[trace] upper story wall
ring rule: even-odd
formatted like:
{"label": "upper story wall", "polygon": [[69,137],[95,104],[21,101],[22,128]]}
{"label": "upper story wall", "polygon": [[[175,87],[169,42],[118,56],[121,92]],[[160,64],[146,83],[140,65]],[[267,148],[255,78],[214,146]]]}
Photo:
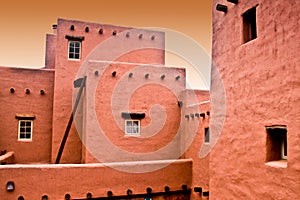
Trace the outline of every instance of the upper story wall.
{"label": "upper story wall", "polygon": [[[87,81],[83,103],[83,115],[77,119],[77,125],[84,127],[82,132],[83,139],[88,150],[93,156],[86,154],[84,162],[110,162],[175,159],[180,157],[180,140],[184,130],[184,118],[182,115],[182,108],[178,105],[178,101],[184,101],[183,91],[185,90],[185,69],[181,68],[174,68],[162,66],[139,66],[139,64],[90,62],[87,68]],[[126,134],[126,121],[132,119],[124,113],[136,113],[140,116],[133,116],[132,120],[138,120],[140,124],[139,134],[135,135]],[[73,94],[77,94],[76,90]]]}
{"label": "upper story wall", "polygon": [[[73,81],[78,77],[82,70],[85,71],[86,69],[81,67],[83,63],[90,60],[105,61],[116,61],[146,64],[164,64],[164,33],[150,30],[138,30],[133,28],[99,24],[76,21],[72,20],[58,19],[56,41],[55,72],[55,87],[53,120],[53,144],[52,148],[53,160],[55,159],[63,133],[68,122],[72,107],[72,101]],[[77,163],[81,162],[81,143],[78,137],[76,129],[72,129],[62,158],[62,162],[66,162]],[[81,52],[80,59],[69,59],[68,44],[71,41],[81,41]]]}
{"label": "upper story wall", "polygon": [[[300,46],[299,23],[299,17],[300,5],[296,0],[284,1],[259,0],[247,1],[240,0],[237,5],[224,0],[214,0],[213,7],[213,55],[214,71],[219,70],[226,92],[226,117],[221,135],[211,157],[211,179],[210,183],[211,189],[211,197],[215,199],[233,198],[286,199],[294,199],[299,196],[296,183],[299,178],[299,128],[299,114],[300,59],[298,55]],[[267,163],[267,150],[268,136],[265,128],[270,125],[285,125],[287,129],[287,161],[283,161],[283,167],[270,167]],[[218,77],[212,72],[212,83],[211,92],[217,91],[219,86],[215,81]],[[218,3],[227,6],[227,13],[215,10]],[[224,174],[229,175],[224,178]]]}
{"label": "upper story wall", "polygon": [[[54,71],[50,70],[32,69],[24,69],[16,68],[0,67],[1,80],[0,93],[1,102],[0,107],[0,127],[1,131],[0,142],[0,150],[14,151],[14,163],[49,163],[51,158],[52,119],[53,99],[54,75]],[[32,128],[32,136],[30,140],[20,140],[19,135],[19,120],[25,120],[29,117],[33,121]],[[29,92],[26,93],[27,88]]]}

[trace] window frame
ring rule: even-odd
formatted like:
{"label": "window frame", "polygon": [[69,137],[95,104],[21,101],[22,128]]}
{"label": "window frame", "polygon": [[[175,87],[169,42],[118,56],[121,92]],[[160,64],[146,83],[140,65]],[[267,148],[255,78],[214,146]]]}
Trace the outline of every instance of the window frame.
{"label": "window frame", "polygon": [[287,133],[288,132],[284,133],[281,144],[281,159],[283,160],[287,160]]}
{"label": "window frame", "polygon": [[[82,42],[79,40],[68,40],[68,60],[79,60],[81,59],[82,49]],[[79,50],[78,54],[77,52],[76,54],[76,46],[75,44],[78,43],[79,45],[79,47],[77,47]],[[72,52],[70,51],[71,49],[71,43],[74,43],[74,47],[73,46],[74,50],[73,48],[74,51]],[[73,55],[73,57],[70,57],[70,55]],[[78,55],[78,58],[76,58],[76,55]]]}
{"label": "window frame", "polygon": [[[18,141],[32,141],[33,135],[33,120],[29,119],[19,119],[18,122]],[[26,133],[27,135],[26,128],[27,128],[26,123],[28,122],[32,123],[30,125],[30,138],[26,138]],[[24,131],[25,138],[21,138],[21,128],[25,128],[25,133]],[[23,122],[25,122],[25,126],[21,126],[22,121]]]}
{"label": "window frame", "polygon": [[[138,119],[126,119],[125,122],[125,127],[124,131],[125,129],[124,133],[125,131],[125,136],[140,136],[141,132],[141,125],[140,127],[141,121]],[[129,122],[138,122],[138,130],[135,134],[133,131],[129,132],[127,131],[129,127],[128,127],[127,123]],[[131,128],[133,128],[133,124],[132,123]]]}

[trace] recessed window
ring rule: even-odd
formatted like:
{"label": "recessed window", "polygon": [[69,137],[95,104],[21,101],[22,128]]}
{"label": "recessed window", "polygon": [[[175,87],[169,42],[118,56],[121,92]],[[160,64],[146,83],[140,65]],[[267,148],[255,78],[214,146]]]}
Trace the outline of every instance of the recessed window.
{"label": "recessed window", "polygon": [[254,39],[257,38],[257,34],[256,17],[256,7],[255,7],[248,10],[242,15],[243,19],[243,37],[244,43],[245,43]]}
{"label": "recessed window", "polygon": [[77,60],[80,59],[81,55],[81,42],[79,41],[70,41],[68,42],[69,46],[68,44],[69,48],[68,47],[69,51],[68,53],[69,53],[68,59],[69,57],[69,59],[73,59]]}
{"label": "recessed window", "polygon": [[33,121],[31,120],[19,120],[18,137],[19,140],[26,140],[24,141],[32,140]]}
{"label": "recessed window", "polygon": [[278,126],[278,125],[274,126],[268,126],[266,127],[267,135],[267,141],[266,145],[267,151],[267,156],[266,160],[268,161],[285,160],[287,159],[287,131],[286,126],[282,125]]}
{"label": "recessed window", "polygon": [[205,143],[209,143],[210,141],[210,139],[209,128],[205,128],[204,131],[204,141]]}
{"label": "recessed window", "polygon": [[134,136],[139,136],[140,134],[140,120],[125,120],[125,135]]}

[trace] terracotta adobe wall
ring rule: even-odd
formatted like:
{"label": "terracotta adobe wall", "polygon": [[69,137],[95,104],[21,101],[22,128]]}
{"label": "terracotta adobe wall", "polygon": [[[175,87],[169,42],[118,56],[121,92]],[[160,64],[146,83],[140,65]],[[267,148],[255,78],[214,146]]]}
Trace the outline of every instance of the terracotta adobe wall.
{"label": "terracotta adobe wall", "polygon": [[[55,160],[59,146],[71,112],[72,106],[73,81],[77,78],[77,74],[84,60],[89,56],[88,60],[110,60],[126,62],[143,63],[149,63],[164,64],[164,34],[160,32],[142,30],[131,32],[132,28],[83,22],[70,20],[59,19],[58,22],[56,39],[55,76],[55,88],[53,118],[53,132],[52,155],[52,163]],[[81,163],[81,142],[74,127],[71,130],[61,161],[63,163]],[[82,57],[80,61],[68,60],[68,41],[65,35],[85,37],[82,43]],[[128,52],[124,55],[119,52],[122,48],[133,46],[144,47],[144,44],[153,45],[158,49],[141,49]],[[110,38],[113,44],[108,46],[108,48],[97,50],[98,52],[91,53],[91,51],[107,38]],[[126,37],[126,32],[130,32],[130,37]],[[99,29],[103,29],[103,33],[99,34]],[[71,25],[74,25],[74,30],[70,30]],[[138,38],[140,33],[143,34],[142,38]],[[116,36],[112,35],[113,31],[116,31]],[[89,29],[88,33],[85,31],[87,26]],[[155,34],[155,39],[149,39]]]}
{"label": "terracotta adobe wall", "polygon": [[[55,64],[56,48],[56,35],[54,34],[47,34],[46,37],[46,43],[45,60],[45,68],[48,69],[53,69],[55,68]],[[55,31],[56,34],[56,29],[54,29]]]}
{"label": "terracotta adobe wall", "polygon": [[[50,70],[30,69],[10,68],[0,67],[1,80],[0,91],[0,97],[1,101],[0,108],[0,127],[1,131],[0,144],[0,150],[14,151],[14,163],[49,163],[51,159],[51,148],[52,126],[53,92],[54,82],[54,71]],[[19,114],[24,115],[31,115],[35,116],[33,123],[33,135],[32,141],[18,141],[18,120],[15,116]],[[30,90],[29,94],[24,93],[26,89]],[[39,94],[42,89],[45,93],[43,95]],[[12,94],[10,89],[13,88],[14,92]]]}
{"label": "terracotta adobe wall", "polygon": [[[107,197],[107,192],[111,191],[114,196],[128,195],[125,193],[129,188],[133,194],[146,194],[146,188],[152,188],[152,193],[165,192],[165,186],[169,187],[171,191],[182,190],[182,185],[186,185],[188,190],[191,186],[192,168],[192,161],[188,159],[169,162],[168,167],[158,171],[147,173],[138,173],[134,174],[121,172],[100,164],[88,164],[84,165],[78,164],[46,165],[5,165],[0,168],[1,179],[0,186],[1,188],[0,193],[1,199],[6,200],[16,199],[22,195],[25,200],[34,199],[41,199],[43,195],[47,195],[49,199],[64,199],[65,194],[69,194],[72,199],[82,199],[86,198],[87,193],[91,193],[93,197]],[[161,164],[160,162],[150,163],[130,163],[116,164],[130,167],[133,165],[139,165],[145,167],[153,167]],[[6,183],[13,180],[15,188],[13,192],[6,191]]]}
{"label": "terracotta adobe wall", "polygon": [[[193,158],[193,172],[192,187],[201,187],[203,192],[209,191],[209,160],[210,156],[209,151],[204,157],[200,156],[200,151],[203,146],[209,145],[205,143],[205,128],[209,128],[210,116],[210,98],[209,91],[199,90],[186,90],[185,93],[187,101],[185,107],[184,116],[189,115],[189,119],[185,117],[186,128],[185,126],[185,137],[190,136],[193,132],[192,128],[196,123],[197,125],[196,133],[192,142],[190,146],[184,155],[184,158]],[[199,193],[195,192],[191,195],[191,199],[199,199]],[[196,96],[197,102],[190,101],[195,97],[192,96]],[[208,198],[203,196],[202,196],[202,199]]]}
{"label": "terracotta adobe wall", "polygon": [[[221,135],[216,146],[210,156],[210,198],[215,199],[298,199],[300,195],[299,187],[300,183],[300,165],[299,161],[300,155],[300,124],[299,111],[300,87],[299,28],[299,17],[300,5],[296,0],[286,1],[257,0],[249,1],[241,1],[236,5],[223,0],[214,0],[213,21],[213,57],[214,65],[220,72],[226,92],[226,118]],[[267,133],[265,127],[272,125],[286,125],[287,131],[287,161],[280,161],[273,163],[267,163]],[[245,43],[243,39],[243,19],[242,14],[252,7],[256,7],[257,38]],[[229,6],[226,14],[215,9],[217,2]],[[211,93],[217,89],[214,81],[216,77],[212,76]]]}
{"label": "terracotta adobe wall", "polygon": [[[90,63],[88,67],[86,92],[84,109],[85,115],[83,120],[85,129],[84,132],[86,140],[86,144],[90,150],[91,145],[96,145],[92,148],[104,148],[96,151],[97,157],[100,158],[107,157],[106,162],[111,161],[117,158],[121,159],[116,161],[153,160],[172,159],[180,158],[180,136],[182,132],[178,133],[180,127],[185,125],[180,123],[182,119],[182,108],[178,106],[178,101],[184,99],[181,95],[185,88],[185,70],[182,68],[174,68],[162,66],[142,66],[120,63],[110,64],[107,69],[105,63]],[[125,119],[121,116],[123,112],[134,113],[142,113],[146,115],[141,120],[141,135],[138,137],[125,136]],[[103,147],[111,143],[118,151],[118,155],[114,155],[111,148],[105,148]],[[94,144],[101,131],[104,134],[109,142],[99,138],[98,144]],[[99,162],[93,159],[90,155],[86,155],[85,163]],[[171,143],[168,151],[161,150]],[[144,154],[149,154],[149,156],[139,156],[139,153]],[[116,71],[116,77],[112,76],[112,71]],[[176,80],[177,75],[182,78]],[[149,73],[148,79],[144,76]],[[96,70],[100,75],[95,75]],[[133,77],[128,77],[131,72]],[[163,79],[160,77],[164,75]]]}

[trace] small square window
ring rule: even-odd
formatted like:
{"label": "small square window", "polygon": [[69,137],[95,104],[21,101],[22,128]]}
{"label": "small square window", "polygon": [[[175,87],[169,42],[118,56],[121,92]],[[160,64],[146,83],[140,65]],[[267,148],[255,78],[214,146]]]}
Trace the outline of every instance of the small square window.
{"label": "small square window", "polygon": [[246,43],[256,38],[257,38],[257,34],[256,17],[256,7],[255,7],[253,8],[252,8],[247,11],[242,15],[243,19],[243,37],[244,43]]}
{"label": "small square window", "polygon": [[68,50],[69,48],[69,54],[68,58],[71,59],[79,60],[81,56],[81,41],[69,41],[68,45],[69,44]]}
{"label": "small square window", "polygon": [[267,141],[266,145],[267,151],[267,159],[266,157],[267,162],[271,161],[282,160],[286,160],[287,158],[287,131],[286,126],[268,126],[267,128],[266,126],[267,134]]}
{"label": "small square window", "polygon": [[135,136],[139,136],[140,134],[140,120],[125,120],[125,135]]}
{"label": "small square window", "polygon": [[19,140],[32,140],[32,136],[33,122],[32,120],[19,120],[18,137]]}
{"label": "small square window", "polygon": [[209,143],[210,141],[210,137],[209,128],[205,128],[204,131],[204,141],[205,143]]}

